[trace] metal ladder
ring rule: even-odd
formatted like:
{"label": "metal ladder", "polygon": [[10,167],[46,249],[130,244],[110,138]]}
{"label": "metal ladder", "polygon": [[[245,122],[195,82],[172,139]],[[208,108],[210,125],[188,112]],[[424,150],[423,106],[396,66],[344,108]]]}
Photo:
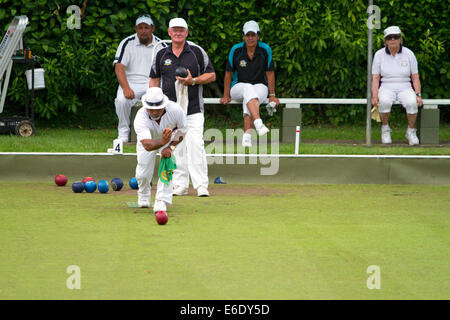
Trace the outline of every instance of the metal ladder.
{"label": "metal ladder", "polygon": [[23,50],[23,45],[22,36],[28,22],[28,17],[23,15],[14,17],[0,45],[0,113],[4,112],[3,111],[4,105],[7,93],[8,85],[12,67],[13,63],[12,57],[14,53],[18,50]]}

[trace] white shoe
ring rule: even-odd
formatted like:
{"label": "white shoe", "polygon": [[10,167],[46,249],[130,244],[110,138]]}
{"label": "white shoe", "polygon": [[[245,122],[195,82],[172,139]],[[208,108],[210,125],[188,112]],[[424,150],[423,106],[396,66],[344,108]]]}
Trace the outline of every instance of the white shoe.
{"label": "white shoe", "polygon": [[155,200],[154,206],[153,207],[153,211],[155,212],[162,211],[166,212],[167,208],[166,203],[164,201],[160,200]]}
{"label": "white shoe", "polygon": [[260,128],[256,129],[257,132],[259,136],[262,136],[268,133],[269,131],[269,129],[263,124]]}
{"label": "white shoe", "polygon": [[173,190],[173,195],[175,196],[179,196],[188,195],[188,190],[182,187],[175,187]]}
{"label": "white shoe", "polygon": [[245,147],[251,147],[252,145],[251,136],[252,135],[248,133],[244,133],[242,137],[242,146]]}
{"label": "white shoe", "polygon": [[208,189],[204,187],[199,187],[197,190],[198,197],[208,197],[209,195]]}
{"label": "white shoe", "polygon": [[419,144],[419,140],[416,134],[416,129],[408,129],[405,135],[409,143],[409,145],[417,145]]}
{"label": "white shoe", "polygon": [[381,133],[381,140],[383,144],[390,144],[392,143],[391,136],[391,130],[388,126],[388,128],[382,128]]}
{"label": "white shoe", "polygon": [[146,200],[138,200],[138,206],[141,208],[149,208],[150,206],[150,201]]}

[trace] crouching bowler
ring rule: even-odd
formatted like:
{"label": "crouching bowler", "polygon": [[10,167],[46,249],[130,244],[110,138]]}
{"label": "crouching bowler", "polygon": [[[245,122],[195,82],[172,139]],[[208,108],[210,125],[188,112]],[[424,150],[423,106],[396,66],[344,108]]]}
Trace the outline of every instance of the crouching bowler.
{"label": "crouching bowler", "polygon": [[[136,178],[139,186],[138,195],[138,203],[139,207],[150,207],[151,191],[150,183],[153,176],[157,151],[160,151],[161,159],[171,157],[176,145],[181,142],[188,129],[186,116],[179,104],[169,100],[159,87],[153,87],[148,89],[141,99],[143,105],[137,113],[134,122],[134,126],[137,137],[137,142],[136,147],[137,157]],[[157,189],[153,208],[153,212],[166,211],[168,205],[172,204],[173,188],[172,180],[165,184],[158,178]]]}

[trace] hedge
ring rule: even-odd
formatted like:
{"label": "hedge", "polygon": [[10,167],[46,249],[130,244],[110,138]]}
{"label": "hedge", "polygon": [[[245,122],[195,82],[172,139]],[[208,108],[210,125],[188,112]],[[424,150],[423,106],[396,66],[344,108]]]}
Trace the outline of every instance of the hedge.
{"label": "hedge", "polygon": [[[155,34],[164,39],[168,39],[167,30],[168,21],[175,16],[184,17],[188,22],[190,29],[189,39],[201,45],[208,53],[216,69],[217,81],[205,87],[205,97],[221,97],[226,57],[232,45],[242,40],[242,26],[245,21],[253,19],[259,22],[262,33],[261,39],[272,47],[276,69],[277,93],[278,97],[309,97],[360,98],[366,96],[367,50],[367,1],[345,1],[269,0],[265,1],[161,0],[74,1],[42,0],[35,1],[11,0],[0,0],[0,26],[4,33],[15,15],[27,15],[30,19],[24,37],[25,45],[30,47],[34,55],[39,56],[41,65],[46,71],[46,89],[36,93],[36,114],[39,119],[69,118],[90,110],[94,121],[101,122],[101,114],[114,114],[114,99],[118,85],[112,64],[116,49],[121,39],[133,33],[135,19],[141,13],[150,13],[156,25]],[[373,51],[383,47],[383,29],[391,25],[399,25],[404,34],[404,44],[415,52],[418,60],[424,98],[449,98],[450,63],[447,52],[449,33],[449,7],[446,1],[417,0],[413,1],[383,0],[374,2],[381,10],[381,29],[374,29]],[[304,116],[307,123],[327,123],[336,124],[365,122],[365,107],[342,108],[319,106],[310,109]],[[10,112],[20,112],[25,93],[25,77],[20,66],[15,67],[8,92],[6,109]],[[66,9],[72,5],[77,5],[81,10],[81,29],[69,29],[67,23],[71,16]],[[450,121],[449,111],[443,110],[443,120]],[[240,115],[239,107],[230,111]]]}

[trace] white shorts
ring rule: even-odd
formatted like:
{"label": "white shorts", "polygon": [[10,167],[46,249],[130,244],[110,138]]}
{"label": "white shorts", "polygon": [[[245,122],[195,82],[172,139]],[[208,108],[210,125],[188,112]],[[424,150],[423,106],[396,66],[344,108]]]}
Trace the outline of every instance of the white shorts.
{"label": "white shorts", "polygon": [[230,95],[232,100],[241,101],[242,99],[243,105],[243,115],[251,115],[248,109],[247,104],[250,100],[257,98],[260,104],[264,102],[267,97],[268,93],[268,87],[263,84],[237,83],[231,88]]}
{"label": "white shorts", "polygon": [[407,114],[414,114],[418,113],[418,107],[416,95],[413,89],[411,88],[400,90],[396,90],[382,86],[379,90],[378,96],[379,100],[379,113],[390,113],[393,102],[398,101],[401,103],[406,110]]}

